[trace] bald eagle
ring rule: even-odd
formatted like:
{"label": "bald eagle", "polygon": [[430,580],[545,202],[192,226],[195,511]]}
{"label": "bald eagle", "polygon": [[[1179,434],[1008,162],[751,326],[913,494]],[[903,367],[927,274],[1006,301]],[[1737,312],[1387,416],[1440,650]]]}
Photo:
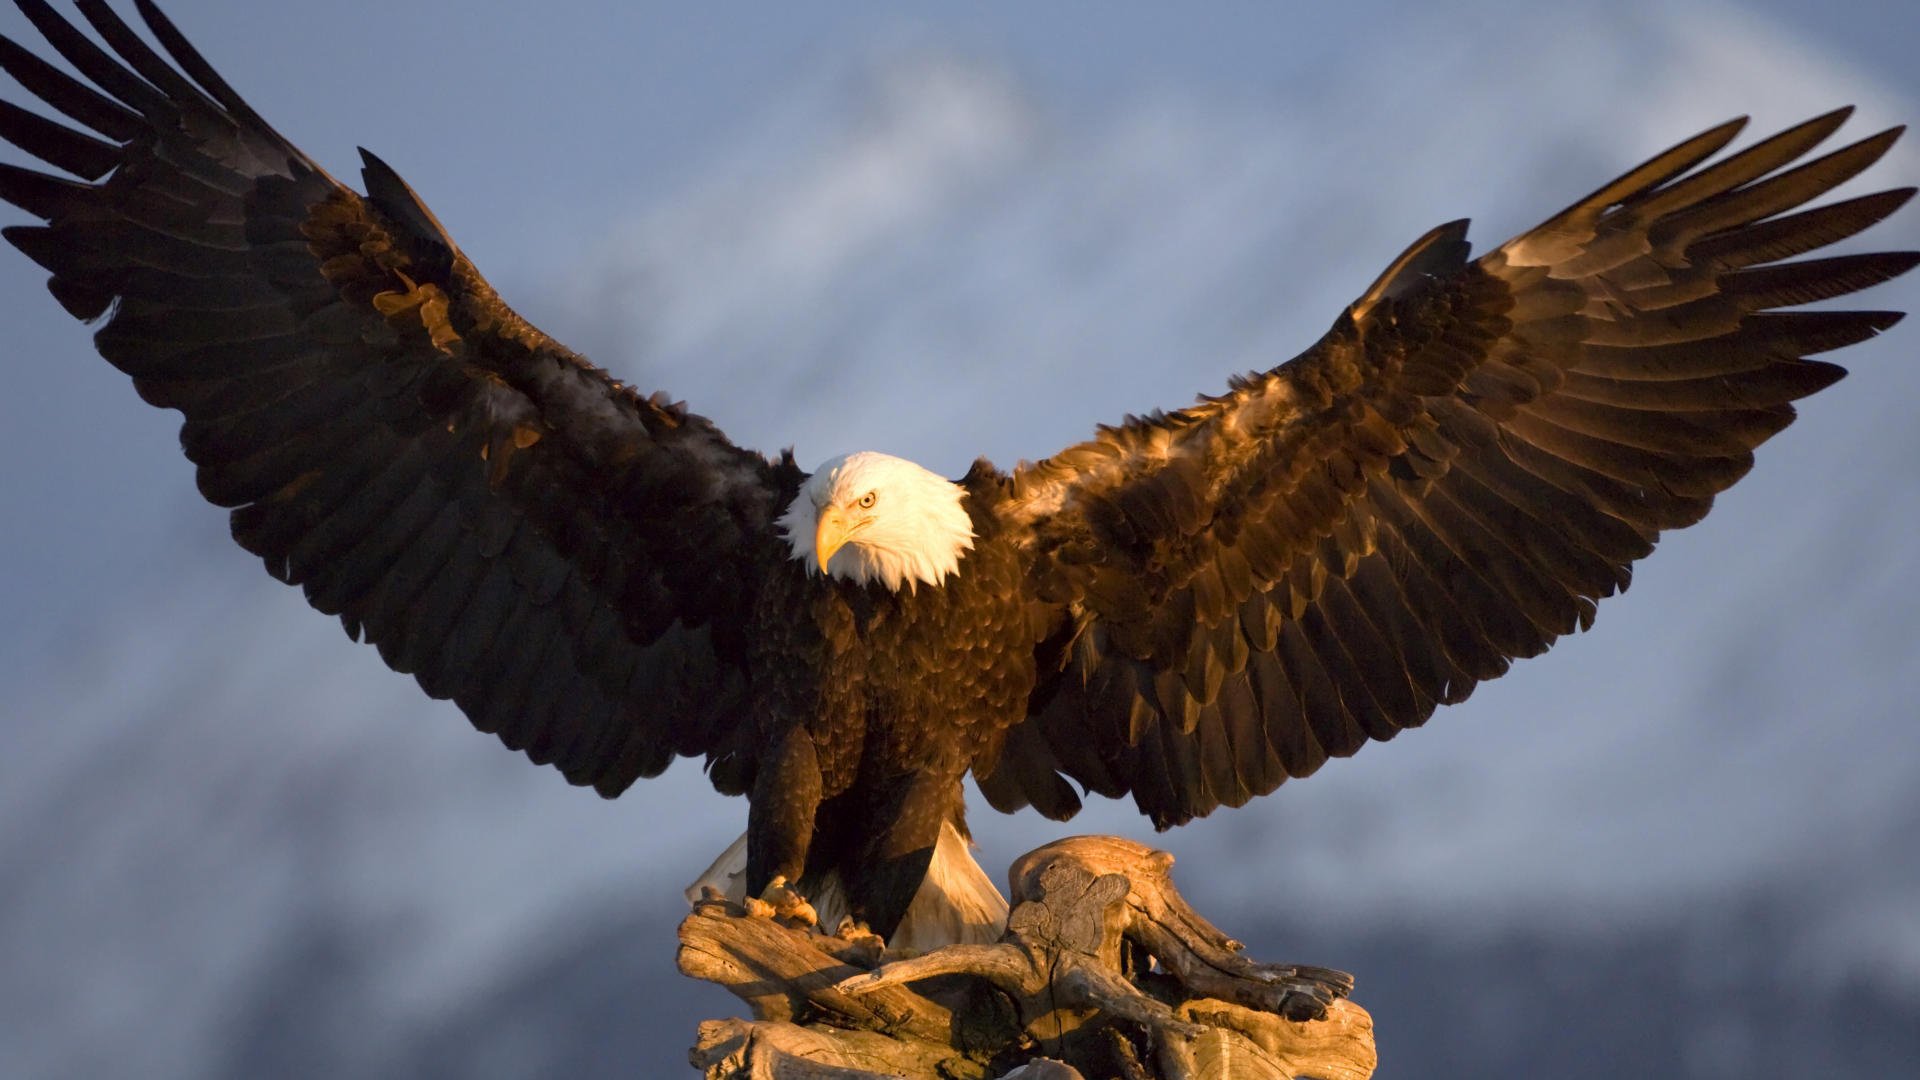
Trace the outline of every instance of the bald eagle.
{"label": "bald eagle", "polygon": [[993,808],[1070,819],[1085,792],[1132,800],[1161,829],[1249,800],[1413,725],[1590,621],[1665,530],[1696,523],[1807,396],[1844,374],[1813,355],[1864,340],[1898,321],[1894,312],[1785,309],[1850,293],[1907,271],[1920,255],[1884,253],[1797,259],[1879,222],[1913,195],[1912,187],[1802,208],[1879,159],[1898,128],[1808,160],[1849,111],[1826,114],[1723,157],[1742,120],[1690,137],[1509,242],[1471,259],[1463,220],[1418,238],[1301,355],[1177,411],[1127,418],[1044,460],[1002,471],[983,459],[956,481],[884,453],[850,452],[812,468],[744,449],[683,405],[625,387],[513,313],[396,172],[364,151],[364,195],[335,180],[250,108],[149,0],[135,0],[157,49],[99,0],[78,2],[98,41],[37,0],[16,1],[77,77],[0,38],[0,65],[64,121],[0,103],[0,135],[66,176],[0,163],[0,195],[43,223],[4,229],[6,239],[51,273],[50,289],[149,403],[183,413],[182,447],[239,543],[434,697],[453,699],[478,728],[608,797],[693,755],[720,791],[749,797],[745,890],[841,888],[852,916],[893,935],[944,837],[964,837],[962,782],[970,773]]}

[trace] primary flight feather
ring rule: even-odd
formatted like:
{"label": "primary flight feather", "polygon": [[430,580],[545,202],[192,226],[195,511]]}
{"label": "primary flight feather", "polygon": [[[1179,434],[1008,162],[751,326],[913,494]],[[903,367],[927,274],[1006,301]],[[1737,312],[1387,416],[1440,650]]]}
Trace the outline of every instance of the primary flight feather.
{"label": "primary flight feather", "polygon": [[336,181],[251,110],[149,0],[135,2],[158,51],[99,0],[77,3],[98,42],[39,0],[16,2],[80,79],[0,37],[0,65],[59,118],[0,103],[0,135],[66,176],[0,163],[0,195],[44,223],[5,228],[5,238],[50,272],[53,292],[149,402],[183,412],[182,444],[208,500],[231,508],[234,538],[435,697],[452,698],[477,727],[610,797],[682,755],[703,755],[716,788],[749,796],[745,888],[843,889],[851,914],[890,936],[920,888],[943,836],[964,836],[962,781],[970,771],[993,807],[1072,817],[1083,789],[1133,800],[1161,828],[1237,804],[1425,719],[1590,620],[1665,530],[1694,523],[1751,466],[1753,449],[1793,420],[1792,401],[1831,384],[1842,369],[1808,357],[1866,339],[1898,321],[1897,312],[1786,309],[1855,292],[1912,268],[1913,252],[1798,258],[1864,230],[1905,203],[1912,187],[1802,208],[1878,160],[1898,129],[1813,157],[1848,112],[1824,115],[1719,160],[1740,121],[1692,137],[1476,260],[1457,221],[1421,237],[1301,355],[1177,412],[1129,419],[1045,460],[1003,471],[982,460],[956,482],[882,453],[845,453],[812,470],[738,447],[705,418],[617,383],[505,306],[424,204],[388,165],[365,154],[363,195]]}

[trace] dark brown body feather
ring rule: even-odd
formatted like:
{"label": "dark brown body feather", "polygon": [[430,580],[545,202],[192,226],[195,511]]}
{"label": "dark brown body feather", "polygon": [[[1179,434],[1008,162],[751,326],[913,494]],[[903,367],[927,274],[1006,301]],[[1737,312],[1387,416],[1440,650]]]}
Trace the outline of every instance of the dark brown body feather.
{"label": "dark brown body feather", "polygon": [[876,582],[863,585],[821,577],[790,559],[774,571],[761,595],[750,659],[757,773],[750,782],[750,835],[770,838],[749,850],[748,889],[757,892],[776,874],[798,882],[838,870],[855,910],[889,931],[917,890],[944,820],[964,826],[963,778],[976,763],[997,758],[1003,732],[1025,716],[1035,677],[1035,647],[1045,610],[1029,601],[1025,581],[1027,560],[996,518],[1002,493],[997,475],[982,469],[969,479],[968,507],[977,538],[947,585],[895,592]]}
{"label": "dark brown body feather", "polygon": [[1163,828],[1244,800],[1412,725],[1589,621],[1664,530],[1691,524],[1752,465],[1752,450],[1794,418],[1790,403],[1840,378],[1840,368],[1806,357],[1868,338],[1899,318],[1883,311],[1774,311],[1856,291],[1911,268],[1911,253],[1788,261],[1864,230],[1906,202],[1912,188],[1798,210],[1877,160],[1897,131],[1800,163],[1846,116],[1821,117],[1709,166],[1738,123],[1692,138],[1478,261],[1469,261],[1463,221],[1419,240],[1305,354],[1185,410],[1128,421],[1011,476],[979,464],[963,482],[977,543],[947,583],[899,593],[809,576],[773,523],[805,479],[792,460],[743,451],[700,416],[615,382],[508,310],[400,177],[368,154],[363,196],[336,182],[259,118],[146,0],[136,3],[167,57],[146,46],[101,0],[80,1],[105,50],[36,0],[16,2],[92,88],[0,38],[0,66],[74,126],[5,105],[0,135],[76,180],[0,164],[0,196],[45,222],[4,234],[51,273],[50,291],[78,319],[105,319],[95,342],[149,402],[183,412],[182,444],[210,501],[230,507],[235,538],[432,695],[453,698],[478,727],[609,796],[681,755],[705,755],[716,788],[750,795],[749,885],[839,871],[858,911],[887,933],[918,885],[942,821],[961,819],[961,780],[971,768],[994,807],[1072,816],[1080,786],[1135,802]]}

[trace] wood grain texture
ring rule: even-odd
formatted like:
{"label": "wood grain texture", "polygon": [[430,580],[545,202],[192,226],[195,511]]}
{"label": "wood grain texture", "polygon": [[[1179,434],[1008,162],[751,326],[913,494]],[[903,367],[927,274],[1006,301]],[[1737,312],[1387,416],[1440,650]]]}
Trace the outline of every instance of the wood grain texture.
{"label": "wood grain texture", "polygon": [[690,1060],[711,1079],[804,1080],[891,1076],[1064,1078],[1120,1076],[1145,1080],[1218,1080],[1228,1077],[1363,1079],[1376,1067],[1371,1017],[1348,998],[1352,977],[1326,968],[1256,963],[1182,898],[1170,879],[1171,855],[1121,838],[1085,835],[1049,844],[1017,859],[1010,873],[1014,905],[1003,940],[989,945],[953,945],[920,955],[873,954],[867,944],[783,926],[717,899],[702,902],[681,926],[680,970],[724,986],[749,1005],[755,1020],[712,1021],[702,1026]]}

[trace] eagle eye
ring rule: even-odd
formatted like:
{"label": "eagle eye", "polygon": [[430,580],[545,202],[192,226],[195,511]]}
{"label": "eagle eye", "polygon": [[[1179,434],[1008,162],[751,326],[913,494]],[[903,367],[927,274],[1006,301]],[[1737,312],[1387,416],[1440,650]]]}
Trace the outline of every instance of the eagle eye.
{"label": "eagle eye", "polygon": [[871,509],[877,501],[877,492],[870,491],[859,498],[857,505],[863,509]]}

